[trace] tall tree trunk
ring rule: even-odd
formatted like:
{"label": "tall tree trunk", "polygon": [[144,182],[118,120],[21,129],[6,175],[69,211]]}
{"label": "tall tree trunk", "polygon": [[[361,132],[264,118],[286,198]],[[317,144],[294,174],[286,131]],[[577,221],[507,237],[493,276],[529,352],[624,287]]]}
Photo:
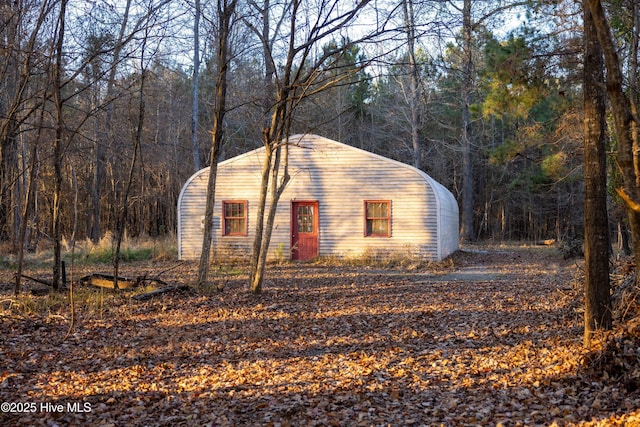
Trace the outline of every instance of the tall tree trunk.
{"label": "tall tree trunk", "polygon": [[[288,172],[288,132],[278,132],[274,135],[270,135],[265,131],[265,144],[267,156],[263,165],[263,175],[257,224],[256,237],[254,241],[250,282],[250,291],[254,293],[261,293],[264,280],[264,272],[278,204],[281,196],[291,178]],[[269,209],[265,223],[266,199],[269,189],[269,183],[271,184],[270,191],[271,196]],[[281,162],[283,166],[282,176],[279,181],[280,168]],[[273,165],[271,165],[271,158],[273,158]]]}
{"label": "tall tree trunk", "polygon": [[[280,26],[285,17],[289,19],[288,50],[285,63],[279,70],[275,96],[269,96],[270,80],[274,76],[272,43],[269,34],[269,17],[268,0],[264,0],[265,9],[260,10],[263,18],[263,28],[261,34],[254,28],[263,44],[266,68],[265,73],[265,119],[270,116],[270,122],[263,127],[263,136],[265,148],[265,161],[263,165],[260,200],[256,216],[256,233],[254,237],[250,283],[250,290],[255,293],[261,292],[267,255],[278,203],[290,179],[288,171],[288,151],[287,146],[294,113],[300,101],[308,95],[308,90],[323,62],[337,52],[325,52],[316,63],[302,69],[297,68],[296,62],[305,63],[310,57],[314,47],[320,39],[325,39],[328,35],[345,27],[369,1],[359,2],[335,21],[327,20],[334,23],[321,25],[313,29],[308,40],[300,40],[299,36],[303,33],[298,26],[298,17],[306,18],[301,9],[306,5],[301,0],[295,0],[288,4],[291,9],[284,12]],[[268,214],[266,214],[266,205],[267,191],[271,188],[271,200]],[[348,43],[340,49],[349,48]],[[273,105],[267,101],[274,99]],[[325,83],[324,88],[332,86]]]}
{"label": "tall tree trunk", "polygon": [[[261,37],[265,64],[265,94],[263,100],[263,108],[265,119],[265,125],[263,129],[263,141],[265,148],[265,159],[263,164],[261,190],[256,217],[256,230],[254,238],[249,285],[251,293],[261,293],[264,280],[264,273],[278,202],[290,178],[288,174],[288,150],[285,150],[283,174],[280,184],[278,182],[282,157],[282,144],[288,144],[288,139],[291,116],[290,105],[291,101],[291,77],[293,66],[296,19],[300,4],[297,0],[291,3],[289,50],[287,58],[280,81],[275,86],[274,81],[276,70],[273,59],[272,44],[270,36],[269,17],[269,0],[265,0],[262,12],[263,24]],[[269,211],[266,210],[266,203],[270,187],[271,197]],[[273,88],[277,88],[275,94]]]}
{"label": "tall tree trunk", "polygon": [[275,148],[272,143],[271,134],[276,129],[272,129],[272,119],[275,113],[271,114],[271,110],[275,107],[274,78],[276,69],[272,56],[272,44],[270,34],[270,0],[264,0],[262,9],[260,11],[262,15],[262,27],[258,34],[262,43],[264,64],[265,63],[263,106],[263,141],[265,148],[265,154],[261,174],[261,185],[258,206],[256,206],[256,223],[252,254],[249,285],[250,291],[254,293],[261,293],[264,273],[258,270],[263,269],[267,258],[261,254],[263,246],[263,237],[265,230],[265,215],[269,184],[270,172],[271,172]]}
{"label": "tall tree trunk", "polygon": [[412,0],[403,0],[404,17],[409,59],[409,97],[408,101],[411,115],[411,124],[410,122],[413,157],[413,166],[420,169],[421,163],[420,123],[419,98],[419,74],[415,56],[415,43],[416,39],[415,30],[415,19]]}
{"label": "tall tree trunk", "polygon": [[18,129],[16,117],[19,111],[15,103],[20,103],[21,99],[17,97],[19,77],[19,59],[18,52],[23,48],[19,28],[21,15],[19,10],[20,5],[8,1],[0,4],[0,39],[6,47],[0,50],[0,61],[2,65],[0,77],[0,240],[11,239],[14,247],[18,243],[14,236],[12,217],[13,192],[17,174]]}
{"label": "tall tree trunk", "polygon": [[114,46],[113,57],[107,81],[107,86],[105,96],[106,107],[105,116],[105,136],[104,140],[96,140],[94,144],[95,155],[94,162],[95,162],[91,185],[91,198],[92,208],[90,212],[91,218],[90,238],[94,242],[98,242],[102,236],[100,220],[100,209],[102,189],[106,178],[105,174],[106,162],[106,149],[105,144],[111,145],[114,138],[112,126],[113,114],[113,103],[116,97],[115,90],[116,79],[118,66],[121,59],[122,51],[125,45],[125,34],[129,19],[129,15],[131,8],[132,0],[126,0],[122,21],[120,25],[118,36]]}
{"label": "tall tree trunk", "polygon": [[200,156],[200,151],[198,139],[199,116],[199,71],[200,65],[199,48],[199,26],[201,10],[200,0],[195,0],[194,36],[193,77],[192,104],[192,112],[191,129],[192,133],[191,137],[192,147],[192,153],[194,164],[194,170],[197,171],[201,169]]}
{"label": "tall tree trunk", "polygon": [[20,131],[19,122],[23,98],[20,87],[24,87],[28,78],[21,63],[21,56],[30,57],[29,44],[23,45],[21,27],[21,21],[27,12],[20,10],[25,6],[16,2],[7,1],[0,4],[0,39],[3,43],[3,49],[0,49],[0,104],[0,240],[11,240],[12,251],[16,251],[20,243],[18,232],[20,226],[15,214],[16,209],[20,210],[20,201],[22,197],[18,178],[19,174],[18,164]]}
{"label": "tall tree trunk", "polygon": [[133,139],[133,152],[120,208],[115,219],[115,248],[113,256],[114,276],[114,288],[118,289],[118,280],[119,274],[121,246],[127,221],[129,209],[129,197],[133,183],[136,166],[141,143],[145,116],[145,93],[144,95],[146,77],[145,54],[146,40],[146,35],[142,42],[140,65],[140,82],[138,112],[136,127]]}
{"label": "tall tree trunk", "polygon": [[[640,32],[640,6],[637,1],[630,1],[632,18],[632,33],[631,42],[629,48],[629,64],[628,69],[629,75],[628,79],[631,114],[638,119],[638,105],[640,102],[640,82],[638,81],[639,75],[639,66]],[[632,129],[632,138],[637,148],[638,143],[640,122],[634,121],[631,123]]]}
{"label": "tall tree trunk", "polygon": [[[585,0],[585,4],[589,8],[597,33],[598,40],[603,53],[607,72],[606,85],[611,103],[616,133],[617,144],[616,161],[623,179],[623,187],[615,189],[626,204],[632,240],[632,248],[637,264],[640,260],[640,166],[638,162],[638,144],[633,137],[632,124],[634,120],[629,99],[624,91],[622,70],[612,37],[609,24],[600,0]],[[638,275],[638,282],[640,285],[640,275]]]}
{"label": "tall tree trunk", "polygon": [[[31,93],[27,90],[34,73],[33,58],[41,54],[36,50],[43,27],[57,5],[58,1],[41,1],[36,19],[27,40],[22,40],[21,23],[25,16],[31,12],[24,2],[15,2],[5,1],[0,6],[0,19],[4,23],[0,28],[0,39],[4,40],[7,48],[0,51],[0,63],[4,64],[0,72],[0,239],[11,239],[15,245],[19,244],[18,233],[12,219],[13,206],[16,196],[12,188],[17,178],[17,154],[20,129],[19,122],[34,113],[42,106],[43,100],[49,96],[51,92]],[[30,98],[33,102],[25,103],[26,97]],[[41,70],[37,69],[38,76]]]}
{"label": "tall tree trunk", "polygon": [[587,8],[584,8],[584,43],[585,49],[583,73],[584,109],[584,169],[585,191],[584,219],[585,229],[585,280],[584,345],[589,347],[594,331],[601,329],[610,329],[612,321],[609,275],[609,249],[610,245],[607,209],[606,160],[606,96],[601,83],[604,79],[604,61],[591,14]]}
{"label": "tall tree trunk", "polygon": [[54,145],[54,154],[53,158],[54,166],[54,187],[52,205],[52,235],[54,242],[54,259],[52,283],[55,291],[59,288],[61,277],[61,241],[62,237],[61,228],[61,213],[62,179],[63,142],[64,132],[63,103],[62,90],[63,52],[65,28],[65,17],[68,0],[61,0],[60,5],[60,10],[58,18],[58,30],[55,51],[55,60],[53,72],[54,76],[53,89],[53,95],[56,112],[56,121]]}
{"label": "tall tree trunk", "polygon": [[210,168],[207,189],[207,196],[205,209],[204,230],[203,241],[199,266],[197,283],[200,287],[205,285],[208,277],[211,250],[213,223],[213,214],[215,203],[215,195],[217,168],[224,136],[224,119],[226,112],[227,90],[228,82],[227,78],[229,62],[229,39],[232,23],[232,18],[235,11],[237,0],[218,0],[218,16],[219,28],[217,52],[217,61],[218,71],[214,104],[214,113],[213,128],[211,132],[212,140],[210,155]]}
{"label": "tall tree trunk", "polygon": [[260,293],[262,288],[262,274],[257,272],[261,264],[263,265],[260,255],[262,247],[263,235],[265,228],[265,218],[264,214],[266,207],[266,201],[268,193],[269,175],[271,171],[273,158],[273,146],[269,143],[268,128],[263,130],[263,136],[265,148],[265,156],[263,163],[261,174],[261,184],[258,204],[256,207],[256,223],[254,239],[252,249],[252,253],[249,288],[254,293]]}
{"label": "tall tree trunk", "polygon": [[14,204],[18,191],[17,187],[18,167],[18,148],[19,130],[15,122],[6,127],[7,134],[0,136],[0,240],[11,240],[12,244],[12,249],[15,250],[19,242],[16,238],[16,231],[13,220]]}
{"label": "tall tree trunk", "polygon": [[[100,217],[100,209],[101,187],[104,182],[105,168],[104,164],[105,158],[105,146],[100,133],[98,119],[94,123],[93,141],[94,155],[94,162],[92,172],[89,192],[91,200],[91,205],[88,218],[88,236],[95,244],[101,239]],[[92,88],[92,107],[96,109],[99,104],[99,90],[96,83],[96,88]],[[94,75],[97,82],[98,70],[95,70]]]}
{"label": "tall tree trunk", "polygon": [[462,93],[462,134],[461,139],[462,149],[462,184],[461,223],[462,227],[461,234],[463,240],[467,241],[471,241],[475,240],[474,224],[473,191],[474,193],[472,159],[473,135],[470,107],[472,102],[474,64],[473,57],[473,32],[471,14],[471,0],[464,0],[463,9],[463,56],[464,54]]}
{"label": "tall tree trunk", "polygon": [[[37,151],[38,145],[34,142],[31,152],[31,160],[30,171],[26,187],[26,193],[23,204],[22,215],[19,238],[21,243],[18,248],[18,255],[17,272],[15,276],[15,283],[14,292],[17,297],[20,291],[22,274],[24,263],[24,254],[26,241],[28,221],[28,217],[33,201],[35,189],[35,184],[37,173]],[[27,173],[25,169],[24,173]]]}

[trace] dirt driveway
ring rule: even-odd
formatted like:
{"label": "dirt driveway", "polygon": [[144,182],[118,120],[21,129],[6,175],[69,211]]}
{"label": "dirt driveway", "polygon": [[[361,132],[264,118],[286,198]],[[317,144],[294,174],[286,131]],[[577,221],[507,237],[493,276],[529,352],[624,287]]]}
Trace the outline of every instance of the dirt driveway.
{"label": "dirt driveway", "polygon": [[[2,305],[0,349],[0,401],[11,403],[0,412],[0,425],[192,426],[197,425],[325,426],[488,425],[640,425],[639,393],[612,382],[595,381],[580,370],[582,331],[575,263],[565,261],[551,248],[473,248],[456,255],[454,263],[421,270],[405,270],[313,264],[271,266],[263,295],[247,294],[244,275],[219,274],[215,280],[225,282],[225,291],[166,296],[141,303],[126,296],[103,296],[78,308],[78,325],[71,337],[60,343],[68,328],[68,313],[62,308],[55,312],[21,316]],[[195,265],[182,265],[162,277],[171,283],[190,283],[195,277]],[[166,264],[128,265],[129,273],[166,269]]]}

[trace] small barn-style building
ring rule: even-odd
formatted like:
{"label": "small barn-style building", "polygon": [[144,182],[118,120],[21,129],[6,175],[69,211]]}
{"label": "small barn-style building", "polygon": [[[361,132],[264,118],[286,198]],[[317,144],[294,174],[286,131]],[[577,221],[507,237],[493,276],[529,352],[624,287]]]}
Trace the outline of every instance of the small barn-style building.
{"label": "small barn-style building", "polygon": [[[279,202],[269,251],[271,258],[282,257],[298,260],[307,260],[319,256],[356,257],[368,254],[421,256],[428,260],[441,260],[459,248],[459,222],[457,201],[448,190],[425,173],[409,165],[319,136],[306,134],[289,138],[289,171],[291,179]],[[255,219],[260,191],[264,148],[260,148],[219,163],[216,187],[212,247],[214,256],[224,258],[250,257],[255,231]],[[205,168],[192,175],[183,187],[178,200],[178,249],[180,260],[199,259],[203,237],[206,191],[209,168]]]}

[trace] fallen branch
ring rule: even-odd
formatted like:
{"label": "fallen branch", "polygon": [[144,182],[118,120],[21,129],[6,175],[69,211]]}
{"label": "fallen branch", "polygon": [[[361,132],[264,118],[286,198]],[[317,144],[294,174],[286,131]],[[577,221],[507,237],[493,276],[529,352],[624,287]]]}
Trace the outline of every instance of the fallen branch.
{"label": "fallen branch", "polygon": [[146,301],[156,297],[170,293],[174,293],[191,292],[192,289],[187,285],[177,285],[173,286],[170,286],[153,290],[149,292],[132,297],[132,299],[139,301]]}
{"label": "fallen branch", "polygon": [[168,268],[158,273],[155,277],[157,278],[161,276],[163,274],[167,272],[177,268],[186,263],[183,261],[174,266]]}
{"label": "fallen branch", "polygon": [[50,287],[53,287],[53,284],[50,282],[43,279],[40,279],[28,276],[24,274],[21,274],[21,277],[34,281],[38,283],[46,285]]}
{"label": "fallen branch", "polygon": [[159,276],[157,276],[153,278],[147,278],[147,275],[143,275],[145,276],[140,276],[136,278],[137,287],[138,286],[144,285],[146,286],[167,287],[170,285],[157,277]]}
{"label": "fallen branch", "polygon": [[[169,286],[167,283],[157,278],[149,278],[145,275],[143,276],[139,276],[134,279],[122,277],[117,277],[118,289],[131,289],[143,286],[160,286],[164,287]],[[94,273],[83,277],[78,281],[84,285],[89,285],[102,288],[115,289],[115,276],[107,274],[98,273]]]}

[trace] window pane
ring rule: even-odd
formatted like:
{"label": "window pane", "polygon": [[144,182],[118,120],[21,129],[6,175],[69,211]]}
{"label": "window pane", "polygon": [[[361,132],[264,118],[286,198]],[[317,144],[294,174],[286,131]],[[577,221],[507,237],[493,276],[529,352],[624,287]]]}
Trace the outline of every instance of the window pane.
{"label": "window pane", "polygon": [[243,233],[244,231],[244,220],[242,219],[233,219],[227,221],[227,225],[228,233],[237,234]]}
{"label": "window pane", "polygon": [[246,221],[245,202],[224,202],[224,235],[246,235]]}
{"label": "window pane", "polygon": [[225,217],[228,218],[233,218],[244,217],[244,203],[225,203]]}
{"label": "window pane", "polygon": [[390,224],[390,203],[385,201],[383,202],[366,202],[366,235],[389,236]]}
{"label": "window pane", "polygon": [[381,234],[386,235],[388,231],[388,224],[387,220],[374,220],[372,221],[373,225],[373,234]]}
{"label": "window pane", "polygon": [[367,218],[370,218],[375,217],[375,203],[367,203]]}
{"label": "window pane", "polygon": [[367,202],[367,218],[388,218],[388,202]]}

